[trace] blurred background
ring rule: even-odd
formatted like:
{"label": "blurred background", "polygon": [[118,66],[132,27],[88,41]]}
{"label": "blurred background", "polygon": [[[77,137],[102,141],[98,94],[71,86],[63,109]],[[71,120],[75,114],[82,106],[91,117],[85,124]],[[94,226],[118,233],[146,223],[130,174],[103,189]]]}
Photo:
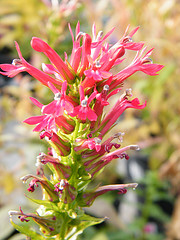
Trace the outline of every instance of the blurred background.
{"label": "blurred background", "polygon": [[[132,88],[134,97],[138,97],[143,101],[147,100],[147,107],[143,110],[127,110],[120,120],[119,124],[113,132],[121,131],[125,133],[123,145],[138,144],[142,149],[136,153],[132,152],[128,161],[117,160],[107,166],[102,174],[97,177],[97,183],[106,184],[119,183],[138,182],[139,186],[136,191],[131,190],[123,196],[116,193],[108,193],[95,201],[94,205],[86,211],[92,215],[99,217],[107,216],[108,218],[104,223],[94,227],[89,227],[79,239],[94,240],[165,240],[180,240],[180,121],[179,117],[180,111],[179,97],[180,85],[180,32],[178,28],[180,24],[180,0],[174,0],[84,0],[7,0],[0,0],[0,63],[11,63],[13,59],[17,57],[14,41],[19,43],[23,56],[36,67],[41,68],[41,63],[47,61],[42,54],[33,51],[30,45],[31,38],[35,36],[43,39],[63,57],[65,50],[68,54],[72,47],[71,37],[68,28],[68,22],[74,31],[78,19],[81,25],[81,30],[91,34],[91,25],[95,22],[97,29],[107,33],[111,28],[117,27],[109,39],[112,44],[121,38],[127,26],[130,25],[130,30],[137,26],[141,27],[134,37],[134,41],[143,41],[148,48],[155,48],[152,56],[153,62],[165,65],[158,76],[151,77],[139,72],[127,79],[124,88]],[[51,100],[52,96],[47,88],[26,74],[20,74],[12,79],[0,75],[0,217],[1,221],[0,228],[0,239],[21,240],[25,238],[14,230],[9,222],[8,209],[18,209],[20,205],[24,209],[31,210],[37,208],[24,196],[27,186],[23,185],[19,178],[28,173],[35,173],[35,160],[39,152],[46,151],[47,147],[46,143],[39,140],[38,135],[32,132],[32,128],[21,122],[29,116],[39,114],[38,110],[30,102],[29,97],[33,96],[45,104]],[[128,62],[134,56],[127,54]],[[40,197],[40,191],[36,191],[36,196]],[[115,102],[114,98],[111,103]]]}

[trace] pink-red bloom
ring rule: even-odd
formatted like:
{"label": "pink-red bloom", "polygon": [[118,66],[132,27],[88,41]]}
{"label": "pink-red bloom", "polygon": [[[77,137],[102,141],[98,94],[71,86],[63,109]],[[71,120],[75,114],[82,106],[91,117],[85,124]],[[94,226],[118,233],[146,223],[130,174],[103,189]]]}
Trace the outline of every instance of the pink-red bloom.
{"label": "pink-red bloom", "polygon": [[130,94],[128,89],[127,89],[125,94],[121,96],[120,97],[114,106],[110,111],[105,117],[101,123],[100,124],[97,130],[99,131],[100,130],[102,136],[109,130],[111,126],[113,126],[122,113],[128,108],[141,109],[143,109],[146,105],[146,103],[142,104],[141,105],[138,98],[136,98],[132,100],[128,100],[129,94],[131,95],[131,92]]}
{"label": "pink-red bloom", "polygon": [[79,195],[78,201],[80,205],[80,206],[85,207],[83,206],[88,206],[92,205],[92,204],[97,197],[106,193],[106,192],[113,191],[118,191],[118,194],[125,194],[127,192],[127,188],[134,188],[134,189],[139,185],[136,183],[131,183],[129,184],[121,184],[107,185],[99,187],[94,191],[87,191],[81,195]]}
{"label": "pink-red bloom", "polygon": [[[33,131],[35,131],[39,132],[43,130],[52,131],[50,130],[56,131],[56,124],[60,123],[58,118],[63,115],[66,109],[67,113],[71,113],[72,112],[74,108],[72,104],[66,99],[66,95],[67,83],[65,80],[62,85],[61,91],[58,90],[52,83],[48,82],[48,85],[53,92],[55,96],[53,101],[47,105],[44,105],[34,98],[30,98],[33,103],[40,108],[43,115],[31,117],[23,121],[26,123],[32,125],[36,124],[37,125],[34,129]],[[62,116],[60,119],[62,120]]]}
{"label": "pink-red bloom", "polygon": [[101,139],[97,137],[93,138],[83,139],[76,139],[76,141],[78,144],[78,146],[73,149],[78,152],[79,151],[84,151],[88,149],[93,150],[91,149],[95,149],[98,153],[100,151],[101,147]]}
{"label": "pink-red bloom", "polygon": [[96,89],[89,97],[90,98],[85,97],[84,92],[84,90],[82,86],[79,86],[80,101],[80,105],[76,106],[74,109],[73,113],[70,113],[70,116],[74,117],[76,116],[80,119],[84,121],[88,118],[91,121],[95,121],[97,120],[97,116],[95,112],[89,107],[90,103],[95,99],[97,93]]}

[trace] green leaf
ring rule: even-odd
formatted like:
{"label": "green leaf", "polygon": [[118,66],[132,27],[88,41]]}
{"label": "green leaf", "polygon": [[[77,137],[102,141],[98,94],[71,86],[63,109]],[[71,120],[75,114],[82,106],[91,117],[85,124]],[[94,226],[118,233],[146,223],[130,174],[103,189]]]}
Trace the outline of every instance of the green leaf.
{"label": "green leaf", "polygon": [[150,216],[152,217],[156,217],[154,218],[158,219],[163,222],[168,222],[169,220],[169,216],[164,212],[163,211],[160,207],[154,204],[152,204],[149,206],[151,210],[150,211]]}
{"label": "green leaf", "polygon": [[12,220],[12,218],[10,218],[11,223],[15,229],[23,234],[24,234],[29,237],[33,240],[43,240],[44,238],[39,234],[34,231],[29,229],[30,228],[26,226],[22,226],[15,224]]}
{"label": "green leaf", "polygon": [[54,203],[50,201],[46,200],[42,200],[34,199],[31,198],[26,195],[27,198],[33,202],[37,204],[42,205],[48,208],[49,210],[53,210],[54,211],[59,212],[59,210],[58,206]]}
{"label": "green leaf", "polygon": [[86,214],[84,214],[84,215],[78,218],[78,220],[75,220],[71,222],[72,226],[72,231],[73,229],[72,233],[69,234],[66,238],[66,240],[70,240],[74,239],[75,236],[77,236],[82,233],[84,229],[90,226],[94,225],[99,224],[105,220],[105,218],[98,218],[90,216]]}

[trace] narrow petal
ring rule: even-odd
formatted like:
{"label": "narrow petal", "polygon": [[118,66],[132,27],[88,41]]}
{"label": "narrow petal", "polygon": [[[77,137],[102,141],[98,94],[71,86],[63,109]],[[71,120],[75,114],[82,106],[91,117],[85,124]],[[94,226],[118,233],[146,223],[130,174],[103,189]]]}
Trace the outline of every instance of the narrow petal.
{"label": "narrow petal", "polygon": [[35,132],[40,132],[45,129],[48,123],[49,122],[45,119],[39,123],[33,130]]}
{"label": "narrow petal", "polygon": [[48,85],[51,90],[54,94],[60,93],[58,89],[50,82],[48,82]]}
{"label": "narrow petal", "polygon": [[91,121],[96,121],[97,120],[97,116],[95,112],[91,109],[89,107],[87,114],[87,118]]}
{"label": "narrow petal", "polygon": [[66,78],[66,75],[71,79],[75,78],[74,77],[70,71],[67,66],[58,54],[45,42],[41,39],[36,37],[33,37],[31,41],[31,45],[33,49],[39,52],[43,52],[57,68],[61,75],[65,78]]}
{"label": "narrow petal", "polygon": [[80,102],[85,99],[84,90],[82,86],[80,84],[79,88],[80,100]]}
{"label": "narrow petal", "polygon": [[32,97],[30,97],[30,99],[37,107],[42,108],[43,106],[43,104],[42,104],[36,99]]}
{"label": "narrow petal", "polygon": [[28,118],[22,122],[29,124],[30,125],[32,125],[37,124],[43,121],[46,116],[44,115],[40,115],[42,116],[35,116]]}
{"label": "narrow petal", "polygon": [[44,106],[42,113],[45,114],[53,114],[56,110],[56,101],[55,100],[50,103]]}

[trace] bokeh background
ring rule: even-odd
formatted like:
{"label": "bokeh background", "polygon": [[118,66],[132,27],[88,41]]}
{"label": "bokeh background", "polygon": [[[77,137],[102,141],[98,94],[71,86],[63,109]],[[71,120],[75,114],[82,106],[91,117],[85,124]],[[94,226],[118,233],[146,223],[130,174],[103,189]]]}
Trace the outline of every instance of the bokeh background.
{"label": "bokeh background", "polygon": [[[179,102],[180,94],[180,33],[179,29],[180,21],[180,0],[174,0],[83,0],[61,0],[0,0],[0,63],[11,63],[17,56],[14,44],[15,39],[19,44],[24,57],[35,66],[40,68],[41,63],[47,61],[42,54],[37,53],[30,48],[30,41],[33,36],[40,37],[53,47],[62,57],[65,50],[68,54],[72,46],[71,38],[67,27],[70,22],[73,31],[78,20],[80,21],[82,30],[90,34],[92,25],[95,21],[98,30],[103,30],[104,34],[113,27],[117,27],[109,40],[112,44],[122,36],[127,26],[130,25],[131,30],[137,26],[141,27],[134,37],[135,41],[143,41],[148,48],[155,48],[152,56],[153,62],[165,65],[159,76],[151,77],[137,73],[126,81],[124,88],[132,87],[134,96],[139,97],[143,101],[147,100],[147,107],[142,111],[127,110],[121,118],[118,126],[113,131],[120,131],[125,132],[123,145],[139,144],[142,150],[136,153],[132,152],[128,161],[117,160],[105,168],[104,172],[96,179],[97,183],[108,184],[117,183],[138,182],[140,187],[135,191],[129,191],[125,196],[109,193],[95,201],[94,205],[87,210],[91,215],[102,217],[107,215],[108,219],[104,223],[94,227],[89,227],[79,239],[94,240],[165,240],[180,240],[180,120],[180,106]],[[12,79],[0,75],[0,217],[1,221],[0,228],[0,240],[21,240],[26,238],[22,235],[18,234],[9,223],[8,210],[13,209],[18,209],[20,204],[24,209],[31,210],[37,208],[24,196],[27,186],[23,185],[19,178],[28,173],[35,173],[35,164],[36,156],[47,148],[46,142],[39,141],[39,136],[32,132],[32,128],[22,123],[25,118],[40,113],[30,102],[28,97],[33,96],[45,104],[53,98],[49,91],[38,82],[26,74],[20,74]],[[127,59],[132,59],[132,54],[126,54]],[[39,198],[41,192],[37,190],[35,194]]]}

